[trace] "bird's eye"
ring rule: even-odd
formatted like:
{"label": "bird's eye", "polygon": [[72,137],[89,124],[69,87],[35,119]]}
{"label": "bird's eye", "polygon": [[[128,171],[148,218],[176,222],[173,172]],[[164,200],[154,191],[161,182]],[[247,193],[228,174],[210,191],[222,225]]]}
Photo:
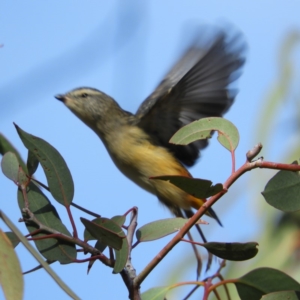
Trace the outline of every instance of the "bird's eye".
{"label": "bird's eye", "polygon": [[88,96],[88,94],[86,93],[82,93],[81,96],[83,98],[87,98]]}

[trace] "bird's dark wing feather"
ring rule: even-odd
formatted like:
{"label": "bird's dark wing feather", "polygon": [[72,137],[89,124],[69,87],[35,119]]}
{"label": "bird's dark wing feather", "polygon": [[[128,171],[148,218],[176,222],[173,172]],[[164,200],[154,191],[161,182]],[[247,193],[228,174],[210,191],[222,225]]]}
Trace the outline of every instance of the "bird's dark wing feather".
{"label": "bird's dark wing feather", "polygon": [[168,143],[173,134],[181,127],[195,120],[206,117],[215,116],[222,116],[232,104],[236,94],[235,90],[228,86],[239,77],[241,67],[244,63],[244,59],[243,54],[245,49],[245,45],[240,34],[235,34],[231,36],[227,33],[223,31],[218,31],[213,34],[204,46],[197,43],[190,47],[179,61],[175,65],[153,93],[143,102],[136,113],[137,120],[137,125],[150,135],[155,143],[165,147],[172,151],[176,157],[186,165],[190,166],[194,164],[199,155],[199,149],[203,149],[208,144],[207,140],[201,140],[186,146],[177,146]]}

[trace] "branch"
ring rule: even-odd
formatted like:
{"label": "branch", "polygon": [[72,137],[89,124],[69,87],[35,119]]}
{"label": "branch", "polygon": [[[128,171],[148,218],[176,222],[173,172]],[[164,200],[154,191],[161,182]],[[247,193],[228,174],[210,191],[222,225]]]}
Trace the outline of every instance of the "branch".
{"label": "branch", "polygon": [[135,285],[133,280],[136,278],[136,271],[131,261],[131,255],[134,234],[137,226],[138,208],[134,206],[131,210],[131,216],[130,223],[127,229],[127,236],[128,246],[129,250],[128,257],[124,270],[122,270],[120,274],[129,292],[129,298],[135,300],[139,300],[141,299],[140,294],[140,287],[139,285]]}
{"label": "branch", "polygon": [[184,236],[197,221],[206,213],[208,209],[224,195],[232,184],[240,177],[246,172],[250,171],[257,168],[261,168],[281,170],[296,171],[300,171],[300,166],[293,164],[284,164],[272,162],[265,162],[262,157],[255,161],[248,161],[257,155],[261,149],[261,144],[258,144],[251,150],[247,154],[247,160],[237,171],[233,172],[223,185],[224,190],[213,196],[209,198],[209,200],[199,208],[199,209],[181,229],[167,245],[159,252],[141,272],[134,280],[134,284],[138,286],[142,283],[149,274],[164,257],[171,251],[174,246],[182,240]]}

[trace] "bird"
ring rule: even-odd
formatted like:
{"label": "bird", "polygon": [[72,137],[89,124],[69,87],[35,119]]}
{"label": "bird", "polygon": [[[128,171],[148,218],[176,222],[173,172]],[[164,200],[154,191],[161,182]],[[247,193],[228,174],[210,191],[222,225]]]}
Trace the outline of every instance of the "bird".
{"label": "bird", "polygon": [[[239,78],[244,61],[245,43],[240,32],[234,32],[218,29],[207,34],[201,35],[190,45],[153,92],[142,102],[135,114],[123,110],[113,98],[98,89],[87,87],[76,88],[64,94],[59,94],[54,97],[61,101],[81,120],[97,134],[102,141],[115,165],[126,176],[143,189],[153,194],[177,217],[191,217],[194,209],[198,210],[207,200],[197,198],[185,192],[168,181],[156,180],[151,180],[152,177],[166,175],[177,175],[193,178],[187,168],[194,165],[199,157],[200,151],[208,145],[208,140],[200,140],[184,146],[169,143],[170,138],[183,126],[201,118],[217,116],[221,117],[231,106],[237,94],[237,90],[231,86]],[[220,221],[213,209],[209,208],[205,213],[214,219],[221,225]]]}

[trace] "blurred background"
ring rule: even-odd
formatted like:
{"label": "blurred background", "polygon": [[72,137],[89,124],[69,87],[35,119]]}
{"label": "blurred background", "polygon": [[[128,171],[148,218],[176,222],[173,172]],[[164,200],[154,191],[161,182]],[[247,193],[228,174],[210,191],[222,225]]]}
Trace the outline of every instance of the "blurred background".
{"label": "blurred background", "polygon": [[[137,187],[120,173],[114,165],[98,137],[53,96],[81,86],[90,86],[101,90],[115,98],[124,110],[135,112],[140,104],[153,90],[186,47],[187,37],[200,25],[233,26],[242,32],[248,45],[247,60],[238,85],[240,91],[233,106],[225,117],[236,125],[240,133],[240,144],[236,151],[236,167],[245,162],[245,153],[260,141],[264,146],[261,154],[267,160],[289,163],[299,158],[300,38],[299,1],[253,1],[246,4],[236,0],[216,1],[156,1],[119,0],[105,1],[23,1],[17,0],[0,2],[0,65],[0,130],[15,146],[26,159],[27,151],[18,137],[12,122],[18,124],[22,129],[47,141],[57,149],[65,159],[72,173],[75,185],[75,202],[106,217],[122,214],[135,205],[139,207],[138,222],[140,226],[152,221],[170,217],[169,211],[160,205],[155,197]],[[299,257],[300,243],[299,218],[297,214],[284,215],[266,204],[260,193],[275,171],[255,170],[249,174],[245,174],[214,207],[224,226],[220,228],[214,220],[204,218],[211,223],[203,229],[209,241],[239,242],[256,241],[260,243],[258,256],[251,261],[228,264],[223,274],[227,278],[241,276],[254,267],[269,266],[281,268],[299,280]],[[56,263],[51,266],[68,285],[83,299],[127,299],[128,294],[120,275],[113,275],[111,270],[97,261],[87,276],[87,264],[75,264],[63,266]],[[195,260],[191,246],[183,243],[177,245],[144,282],[141,288],[142,292],[152,287],[166,285],[181,281],[195,280]],[[219,145],[214,136],[208,148],[203,151],[200,161],[190,171],[196,177],[211,180],[215,183],[225,181],[231,173],[231,160],[229,152]],[[25,299],[44,299],[68,299],[64,293],[44,271],[41,270],[25,276]],[[5,177],[0,174],[0,208],[16,223],[20,216],[16,198],[16,186]],[[132,252],[132,261],[138,273],[171,238],[167,237],[158,241],[141,244]],[[38,264],[21,246],[16,249],[24,272]],[[191,288],[179,288],[170,293],[168,299],[183,299]],[[53,202],[67,227],[71,230],[64,208]],[[78,217],[86,215],[73,209],[79,232],[83,230]],[[40,166],[36,177],[45,182]],[[200,288],[190,299],[199,299],[201,292]],[[213,265],[212,273],[219,266],[217,261]],[[23,224],[17,225],[26,234]],[[1,228],[6,230],[5,224],[1,223]],[[4,297],[0,290],[0,300]],[[205,273],[202,278],[211,274]]]}

